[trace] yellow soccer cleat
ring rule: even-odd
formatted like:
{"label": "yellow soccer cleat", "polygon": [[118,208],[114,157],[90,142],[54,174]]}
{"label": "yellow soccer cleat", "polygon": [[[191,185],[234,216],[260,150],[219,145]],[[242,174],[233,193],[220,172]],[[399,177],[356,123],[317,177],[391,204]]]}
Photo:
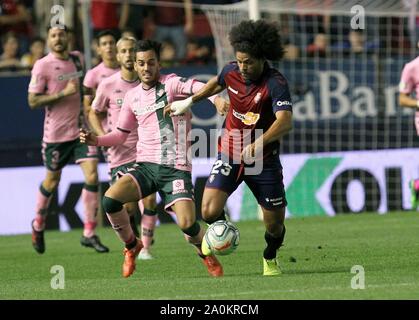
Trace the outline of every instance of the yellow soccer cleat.
{"label": "yellow soccer cleat", "polygon": [[267,259],[263,258],[263,275],[266,276],[277,276],[281,274],[281,271],[278,262],[276,258],[272,259]]}
{"label": "yellow soccer cleat", "polygon": [[203,255],[208,256],[212,254],[212,252],[207,243],[208,242],[204,240],[206,239],[203,239],[201,245],[201,250]]}

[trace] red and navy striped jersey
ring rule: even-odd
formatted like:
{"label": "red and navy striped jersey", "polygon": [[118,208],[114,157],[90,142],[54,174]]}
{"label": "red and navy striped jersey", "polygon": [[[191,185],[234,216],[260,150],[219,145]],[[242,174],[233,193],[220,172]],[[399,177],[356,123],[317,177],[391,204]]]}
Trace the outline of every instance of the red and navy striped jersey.
{"label": "red and navy striped jersey", "polygon": [[[276,112],[283,110],[292,111],[292,103],[287,81],[283,75],[277,70],[271,67],[266,63],[261,77],[256,81],[244,80],[239,70],[237,62],[231,62],[225,66],[218,76],[218,84],[227,89],[230,102],[230,107],[224,123],[224,129],[218,145],[218,151],[224,154],[228,154],[231,159],[239,159],[240,153],[248,143],[250,133],[251,136],[250,142],[254,142],[254,137],[255,129],[261,129],[263,133],[267,131],[276,119]],[[263,152],[263,158],[273,157],[278,158],[279,152],[279,141],[266,145]]]}

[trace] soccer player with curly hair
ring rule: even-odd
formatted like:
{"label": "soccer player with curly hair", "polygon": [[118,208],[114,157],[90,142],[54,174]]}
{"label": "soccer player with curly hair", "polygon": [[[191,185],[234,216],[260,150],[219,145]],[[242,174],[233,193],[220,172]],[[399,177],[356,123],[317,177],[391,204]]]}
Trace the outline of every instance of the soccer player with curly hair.
{"label": "soccer player with curly hair", "polygon": [[[218,109],[219,113],[226,114],[224,129],[218,144],[218,158],[212,169],[204,191],[202,203],[202,217],[208,224],[225,219],[224,207],[228,198],[244,180],[256,198],[263,211],[263,219],[266,229],[264,237],[267,245],[263,252],[263,276],[275,276],[281,273],[277,259],[277,252],[283,242],[285,234],[285,208],[287,204],[283,182],[282,167],[279,157],[280,139],[292,129],[292,102],[286,79],[279,71],[271,67],[269,61],[281,59],[284,53],[278,27],[274,24],[262,20],[254,21],[243,21],[231,29],[229,39],[235,53],[236,61],[227,64],[219,75],[209,80],[204,88],[187,99],[174,102],[165,109],[173,115],[183,114],[196,102],[227,89],[231,107]],[[204,254],[210,252],[203,247]]]}

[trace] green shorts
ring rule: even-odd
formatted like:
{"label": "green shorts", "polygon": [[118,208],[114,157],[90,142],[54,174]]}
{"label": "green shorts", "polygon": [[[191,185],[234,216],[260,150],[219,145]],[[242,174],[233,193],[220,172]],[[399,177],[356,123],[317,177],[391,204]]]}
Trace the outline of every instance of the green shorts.
{"label": "green shorts", "polygon": [[72,141],[57,143],[50,143],[42,142],[42,156],[44,164],[48,170],[53,171],[59,171],[73,159],[74,159],[75,163],[80,163],[84,161],[91,160],[99,160],[97,149],[97,147],[89,146],[80,142],[78,138]]}
{"label": "green shorts", "polygon": [[179,200],[190,200],[194,201],[194,191],[190,172],[176,169],[175,168],[147,162],[136,163],[127,170],[127,174],[133,178],[137,185],[139,190],[140,198],[144,198],[158,191],[165,205],[166,210],[170,208],[173,204]]}
{"label": "green shorts", "polygon": [[136,162],[130,162],[123,165],[121,165],[111,169],[110,176],[111,174],[111,185],[113,184],[120,178],[129,171],[127,170],[136,164],[134,163]]}

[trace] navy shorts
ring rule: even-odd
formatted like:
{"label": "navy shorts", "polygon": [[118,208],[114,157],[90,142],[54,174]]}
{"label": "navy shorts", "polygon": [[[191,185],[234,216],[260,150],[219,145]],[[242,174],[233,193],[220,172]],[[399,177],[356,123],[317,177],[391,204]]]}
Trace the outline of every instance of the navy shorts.
{"label": "navy shorts", "polygon": [[282,167],[279,160],[274,159],[263,162],[263,166],[259,174],[252,174],[252,170],[248,170],[253,167],[243,164],[233,163],[232,159],[227,158],[218,154],[217,160],[214,164],[206,183],[206,188],[213,188],[225,191],[228,195],[232,194],[243,181],[245,182],[254,195],[260,205],[264,208],[270,210],[286,207],[287,204],[283,182]]}

